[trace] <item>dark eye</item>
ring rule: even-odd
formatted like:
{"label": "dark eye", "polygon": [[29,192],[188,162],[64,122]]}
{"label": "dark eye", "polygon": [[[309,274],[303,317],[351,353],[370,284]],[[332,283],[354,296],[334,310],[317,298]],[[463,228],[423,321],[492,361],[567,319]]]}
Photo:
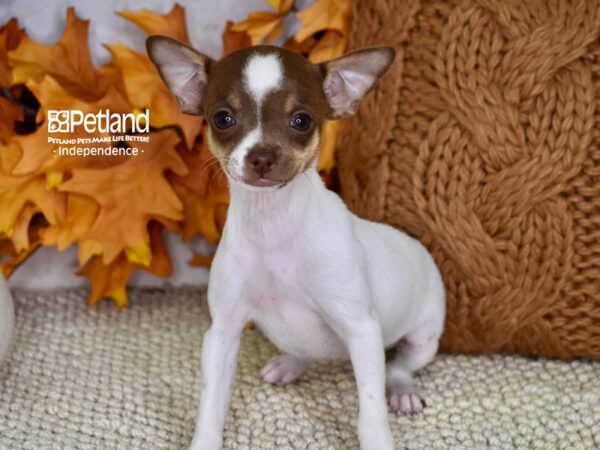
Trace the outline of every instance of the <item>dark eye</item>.
{"label": "dark eye", "polygon": [[291,127],[299,131],[306,131],[310,128],[312,120],[308,114],[304,113],[296,113],[293,117],[290,123]]}
{"label": "dark eye", "polygon": [[235,124],[235,119],[232,114],[228,111],[219,111],[213,115],[213,122],[216,127],[220,129],[225,129],[229,128]]}

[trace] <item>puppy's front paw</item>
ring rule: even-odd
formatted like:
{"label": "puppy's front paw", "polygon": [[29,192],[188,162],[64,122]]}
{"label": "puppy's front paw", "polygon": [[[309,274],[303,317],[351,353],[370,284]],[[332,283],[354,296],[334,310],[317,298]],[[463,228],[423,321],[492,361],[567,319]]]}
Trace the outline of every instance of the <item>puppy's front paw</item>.
{"label": "puppy's front paw", "polygon": [[222,450],[222,439],[216,438],[211,438],[209,437],[205,439],[194,440],[187,449],[189,450]]}
{"label": "puppy's front paw", "polygon": [[407,415],[412,415],[419,414],[424,409],[425,403],[424,401],[418,392],[414,387],[400,387],[392,388],[390,396],[390,403],[392,410],[396,413],[401,413]]}
{"label": "puppy's front paw", "polygon": [[358,429],[360,445],[360,450],[394,450],[395,446],[393,437],[387,420],[364,421],[359,417]]}
{"label": "puppy's front paw", "polygon": [[205,428],[201,426],[197,429],[191,442],[187,450],[221,450],[223,445],[223,436],[219,426],[211,426]]}
{"label": "puppy's front paw", "polygon": [[298,378],[306,369],[309,365],[309,362],[291,355],[281,355],[270,360],[263,368],[260,373],[262,380],[267,383],[277,385],[283,385],[291,382]]}

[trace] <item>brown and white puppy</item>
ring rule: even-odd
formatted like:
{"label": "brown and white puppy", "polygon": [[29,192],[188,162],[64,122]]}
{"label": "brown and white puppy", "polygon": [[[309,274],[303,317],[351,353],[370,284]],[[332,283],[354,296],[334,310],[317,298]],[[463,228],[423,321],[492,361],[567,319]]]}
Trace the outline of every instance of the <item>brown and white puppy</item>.
{"label": "brown and white puppy", "polygon": [[363,220],[350,213],[338,196],[325,188],[315,168],[322,122],[352,114],[361,99],[392,63],[394,52],[389,48],[368,48],[319,65],[312,64],[300,55],[278,47],[262,46],[243,49],[216,61],[170,38],[149,37],[147,51],[184,112],[204,115],[207,121],[209,145],[227,175],[232,196],[225,229],[211,269],[208,296],[212,325],[205,335],[202,354],[202,386],[196,431],[190,449],[221,449],[225,419],[232,390],[241,333],[247,320],[252,320],[284,354],[268,362],[261,372],[264,381],[281,385],[294,380],[317,359],[351,358],[357,383],[359,399],[358,433],[362,450],[389,450],[395,446],[388,422],[385,394],[385,348],[396,347],[396,356],[388,365],[387,379],[392,409],[408,413],[418,413],[424,406],[412,383],[412,372],[426,365],[434,356],[443,326],[445,310],[444,291],[439,272],[427,250],[407,235],[388,226]]}

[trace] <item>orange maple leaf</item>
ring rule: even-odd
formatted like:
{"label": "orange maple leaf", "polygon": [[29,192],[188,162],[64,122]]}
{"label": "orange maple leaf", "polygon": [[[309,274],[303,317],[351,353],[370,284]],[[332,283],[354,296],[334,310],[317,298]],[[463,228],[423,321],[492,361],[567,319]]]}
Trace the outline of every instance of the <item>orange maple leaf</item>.
{"label": "orange maple leaf", "polygon": [[74,169],[72,178],[61,184],[58,189],[62,192],[72,192],[87,195],[98,203],[100,210],[96,219],[91,227],[81,238],[82,242],[90,245],[87,253],[79,256],[82,264],[94,254],[102,254],[104,265],[110,264],[123,250],[130,262],[136,262],[146,266],[150,265],[152,257],[147,230],[147,225],[150,220],[164,218],[178,221],[182,219],[182,203],[165,177],[165,171],[171,171],[183,176],[188,170],[175,148],[180,138],[171,130],[164,130],[159,132],[149,133],[150,143],[135,143],[140,150],[140,155],[130,157],[123,164],[103,169]]}

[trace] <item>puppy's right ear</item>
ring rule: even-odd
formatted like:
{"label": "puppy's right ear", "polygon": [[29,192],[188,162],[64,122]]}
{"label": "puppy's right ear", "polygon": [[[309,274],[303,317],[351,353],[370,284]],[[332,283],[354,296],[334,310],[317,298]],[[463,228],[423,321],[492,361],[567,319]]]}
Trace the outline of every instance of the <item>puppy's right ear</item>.
{"label": "puppy's right ear", "polygon": [[330,108],[330,119],[335,119],[347,116],[355,112],[359,102],[362,98],[373,86],[376,82],[388,69],[394,60],[395,52],[392,47],[372,47],[353,52],[319,64],[324,75],[323,87],[326,98]]}
{"label": "puppy's right ear", "polygon": [[202,101],[207,87],[209,66],[212,61],[209,57],[178,41],[164,36],[150,36],[146,42],[147,53],[152,61],[157,67],[163,80],[174,95],[180,108],[184,113],[196,115],[202,114]]}

